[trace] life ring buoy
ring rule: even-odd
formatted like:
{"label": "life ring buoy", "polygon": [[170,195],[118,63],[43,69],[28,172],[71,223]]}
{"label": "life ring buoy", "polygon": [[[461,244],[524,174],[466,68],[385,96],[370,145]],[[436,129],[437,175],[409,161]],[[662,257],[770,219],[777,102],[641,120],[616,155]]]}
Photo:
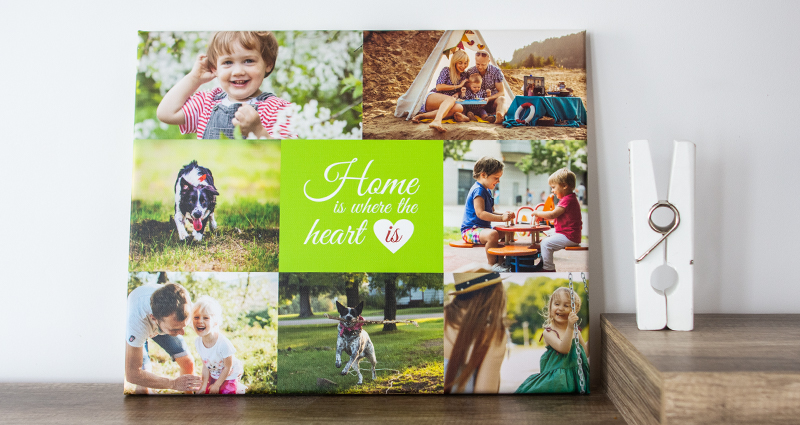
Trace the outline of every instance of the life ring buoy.
{"label": "life ring buoy", "polygon": [[[530,124],[535,114],[535,107],[530,102],[526,102],[519,106],[515,113],[515,119],[517,123],[522,124]],[[520,118],[525,115],[525,114],[529,109],[531,114],[528,114],[524,120]]]}

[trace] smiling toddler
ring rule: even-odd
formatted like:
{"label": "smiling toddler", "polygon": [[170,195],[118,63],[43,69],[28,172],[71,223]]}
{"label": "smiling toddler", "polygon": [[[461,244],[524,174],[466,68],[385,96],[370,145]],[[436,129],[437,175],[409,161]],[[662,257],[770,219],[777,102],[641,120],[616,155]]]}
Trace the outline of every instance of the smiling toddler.
{"label": "smiling toddler", "polygon": [[[540,339],[544,338],[546,346],[546,351],[540,358],[539,372],[528,377],[515,392],[520,393],[566,393],[588,391],[589,385],[589,364],[587,354],[588,345],[575,325],[579,320],[578,314],[581,308],[581,298],[567,287],[559,287],[551,294],[547,307],[543,310],[543,315],[546,319],[542,327],[542,335]],[[579,349],[575,337],[576,330]]]}
{"label": "smiling toddler", "polygon": [[[485,99],[491,96],[491,90],[487,89],[486,90],[482,89],[482,83],[483,79],[479,73],[476,73],[469,76],[467,82],[467,87],[462,87],[460,97],[461,99],[472,100],[472,99],[481,100]],[[476,117],[479,117],[484,120],[488,120],[489,118],[488,114],[482,105],[467,105],[464,109],[468,111],[466,115],[470,118],[471,121],[477,121]]]}
{"label": "smiling toddler", "polygon": [[[217,32],[211,37],[206,55],[199,55],[192,70],[165,95],[157,109],[157,118],[166,124],[179,125],[182,134],[197,133],[198,139],[220,139],[222,134],[232,139],[235,126],[240,125],[243,137],[268,138],[273,139],[298,137],[291,130],[291,103],[270,93],[262,92],[260,88],[264,79],[274,71],[278,50],[278,41],[272,32]],[[220,87],[207,91],[196,92],[202,84],[212,81],[214,77],[218,79]]]}
{"label": "smiling toddler", "polygon": [[193,314],[193,327],[198,336],[195,341],[195,346],[203,362],[202,383],[198,394],[244,394],[247,388],[241,381],[243,373],[243,363],[234,356],[235,349],[230,341],[219,332],[222,317],[222,309],[220,305],[215,299],[208,296],[201,296],[194,305]]}
{"label": "smiling toddler", "polygon": [[549,177],[548,182],[555,196],[559,200],[553,211],[534,211],[534,215],[547,220],[555,220],[555,231],[547,236],[541,243],[540,249],[542,260],[533,271],[548,272],[556,272],[553,258],[554,252],[568,247],[581,245],[582,220],[580,204],[574,192],[576,177],[572,171],[565,168],[556,171]]}

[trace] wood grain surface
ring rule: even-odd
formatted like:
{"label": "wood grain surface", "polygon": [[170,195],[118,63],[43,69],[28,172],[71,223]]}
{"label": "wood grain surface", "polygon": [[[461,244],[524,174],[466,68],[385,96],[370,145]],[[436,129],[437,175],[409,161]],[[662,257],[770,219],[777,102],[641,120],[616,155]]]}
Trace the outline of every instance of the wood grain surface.
{"label": "wood grain surface", "polygon": [[344,423],[415,423],[513,423],[626,424],[607,397],[599,391],[589,396],[570,395],[524,396],[218,396],[122,396],[122,384],[0,384],[0,424],[94,424],[103,423],[124,424],[231,423],[243,424],[256,423],[317,423],[321,424]]}
{"label": "wood grain surface", "polygon": [[662,331],[638,331],[634,314],[601,314],[602,347],[604,380],[609,397],[630,423],[653,424],[705,424],[800,423],[800,315],[695,315],[695,330],[690,332]]}
{"label": "wood grain surface", "polygon": [[601,339],[603,363],[603,380],[609,397],[627,421],[634,424],[659,424],[661,420],[661,388],[663,384],[660,372],[626,339],[624,335],[616,329],[606,317],[612,315],[601,315]]}

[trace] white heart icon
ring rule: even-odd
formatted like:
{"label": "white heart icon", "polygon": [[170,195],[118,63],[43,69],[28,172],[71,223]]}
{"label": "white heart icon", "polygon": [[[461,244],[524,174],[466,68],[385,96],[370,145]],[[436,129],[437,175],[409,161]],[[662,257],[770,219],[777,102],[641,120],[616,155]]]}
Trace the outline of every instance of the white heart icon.
{"label": "white heart icon", "polygon": [[394,223],[387,219],[383,219],[376,221],[373,227],[373,231],[380,242],[394,254],[410,239],[414,231],[414,227],[413,223],[406,219],[402,219]]}

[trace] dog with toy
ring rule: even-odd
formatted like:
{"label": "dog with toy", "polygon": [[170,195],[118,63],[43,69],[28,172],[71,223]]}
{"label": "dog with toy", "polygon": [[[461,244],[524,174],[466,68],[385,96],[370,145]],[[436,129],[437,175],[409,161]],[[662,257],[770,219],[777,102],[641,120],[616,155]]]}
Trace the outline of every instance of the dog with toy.
{"label": "dog with toy", "polygon": [[211,171],[207,168],[199,166],[195,160],[181,169],[178,174],[175,185],[175,214],[174,219],[180,240],[185,240],[191,233],[195,241],[201,241],[207,225],[214,231],[217,227],[214,212],[216,205],[216,197],[220,194],[214,186],[214,180]]}
{"label": "dog with toy", "polygon": [[336,347],[335,362],[335,368],[341,367],[342,361],[341,356],[342,352],[350,356],[349,360],[341,371],[341,375],[346,375],[352,367],[358,374],[358,384],[363,384],[363,377],[359,367],[360,361],[367,357],[372,366],[372,379],[376,380],[376,372],[375,368],[377,363],[374,346],[368,334],[359,322],[365,320],[361,316],[365,302],[361,301],[356,308],[346,307],[337,301],[336,306],[341,317],[344,321],[340,322],[337,327],[338,335]]}

